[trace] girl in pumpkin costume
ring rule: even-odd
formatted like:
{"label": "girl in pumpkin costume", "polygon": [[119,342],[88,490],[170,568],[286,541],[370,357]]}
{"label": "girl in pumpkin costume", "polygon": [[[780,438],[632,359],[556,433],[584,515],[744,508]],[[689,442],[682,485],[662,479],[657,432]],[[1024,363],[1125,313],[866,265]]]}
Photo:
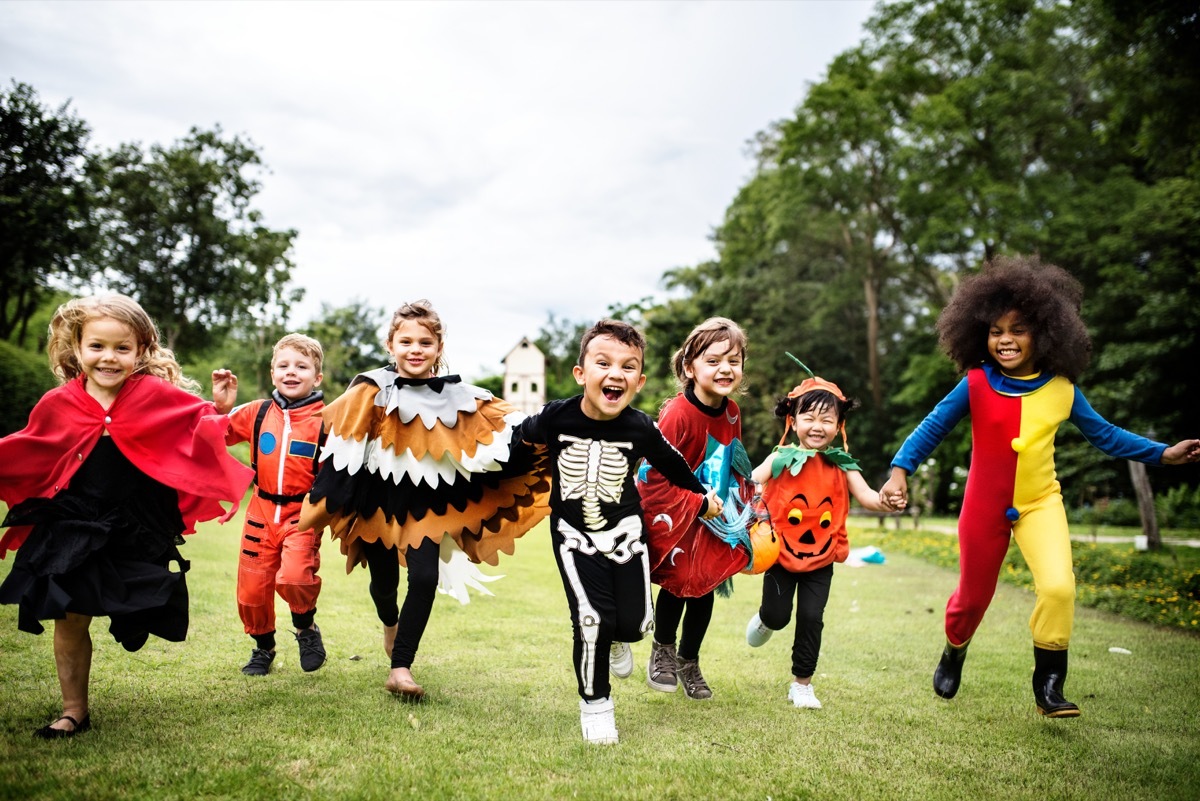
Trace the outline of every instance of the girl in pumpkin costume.
{"label": "girl in pumpkin costume", "polygon": [[[828,600],[835,562],[845,562],[849,551],[846,522],[851,494],[866,510],[891,512],[891,507],[864,481],[858,464],[847,451],[832,445],[839,431],[845,447],[844,415],[858,404],[846,398],[835,384],[813,375],[794,388],[776,407],[776,416],[786,419],[786,428],[780,445],[751,474],[762,487],[762,495],[780,544],[778,562],[765,571],[760,609],[747,624],[747,644],[758,648],[789,622],[795,597],[796,625],[792,653],[792,680],[788,692],[788,700],[799,708],[821,709],[811,684],[821,646],[824,609]],[[800,445],[785,445],[789,432],[795,433]]]}
{"label": "girl in pumpkin costume", "polygon": [[1109,456],[1155,464],[1180,464],[1200,460],[1200,440],[1186,440],[1169,447],[1118,428],[1096,414],[1074,383],[1090,357],[1090,340],[1079,312],[1082,296],[1081,284],[1061,268],[1024,259],[998,259],[986,264],[981,273],[963,281],[937,320],[940,343],[965,376],[908,437],[892,462],[892,475],[881,491],[887,500],[902,504],[907,494],[907,478],[965,415],[972,418],[972,459],[959,518],[960,578],[945,614],[946,644],[932,680],[936,695],[950,700],[958,691],[967,648],[992,599],[1011,537],[1015,539],[1033,575],[1036,599],[1030,622],[1034,649],[1033,691],[1038,712],[1049,717],[1077,717],[1081,710],[1063,696],[1074,610],[1075,586],[1068,526],[1053,461],[1055,433],[1064,421],[1072,422],[1087,440]]}

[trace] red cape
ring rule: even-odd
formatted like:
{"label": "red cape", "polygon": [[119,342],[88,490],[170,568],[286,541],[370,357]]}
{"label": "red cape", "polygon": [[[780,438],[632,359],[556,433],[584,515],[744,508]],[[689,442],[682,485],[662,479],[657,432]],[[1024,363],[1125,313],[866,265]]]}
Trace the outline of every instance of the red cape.
{"label": "red cape", "polygon": [[[53,497],[65,487],[106,429],[121,452],[143,473],[177,490],[186,533],[194,532],[196,522],[219,518],[223,521],[232,517],[252,480],[254,473],[227,453],[224,439],[229,417],[217,413],[215,406],[156,377],[143,375],[129,378],[107,411],[85,391],[82,377],[47,392],[33,409],[26,428],[0,440],[0,499],[10,506],[32,497]],[[0,541],[0,557],[24,543],[29,527],[11,527]],[[234,504],[227,513],[219,501]]]}

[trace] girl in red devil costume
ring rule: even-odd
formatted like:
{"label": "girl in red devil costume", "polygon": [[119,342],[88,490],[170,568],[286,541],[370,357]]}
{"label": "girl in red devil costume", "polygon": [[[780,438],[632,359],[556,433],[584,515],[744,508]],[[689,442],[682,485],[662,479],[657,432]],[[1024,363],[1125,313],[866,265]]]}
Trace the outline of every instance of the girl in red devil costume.
{"label": "girl in red devil costume", "polygon": [[[732,396],[740,390],[747,342],[742,328],[727,318],[713,317],[694,328],[671,361],[681,393],[664,404],[656,421],[665,439],[676,447],[705,486],[716,491],[723,502],[723,515],[707,522],[699,517],[702,497],[673,485],[659,471],[645,464],[639,476],[653,582],[661,586],[655,607],[654,635],[647,671],[647,683],[652,689],[673,693],[680,683],[689,699],[704,700],[713,696],[699,668],[699,650],[711,619],[716,588],[747,565],[749,558],[746,524],[754,488],[750,477],[751,464],[742,444],[740,409]],[[676,651],[676,636],[682,620],[682,634]]]}
{"label": "girl in red devil costume", "polygon": [[[798,708],[821,709],[811,684],[821,646],[824,609],[828,600],[835,562],[845,562],[849,552],[846,523],[851,494],[867,510],[884,512],[892,510],[862,477],[858,463],[846,451],[832,445],[839,431],[845,447],[845,414],[858,403],[845,397],[835,384],[813,375],[794,388],[776,407],[776,416],[786,419],[786,427],[781,443],[752,473],[754,480],[763,486],[762,495],[780,543],[779,561],[764,572],[761,607],[747,625],[747,644],[758,648],[789,622],[795,597],[796,623],[792,653],[792,678],[787,699]],[[799,446],[785,445],[789,431],[795,433]]]}
{"label": "girl in red devil costume", "polygon": [[[89,629],[93,616],[109,616],[111,634],[127,651],[139,650],[151,634],[173,641],[183,641],[188,625],[187,566],[176,547],[199,521],[232,516],[254,473],[226,453],[224,438],[229,419],[189,391],[197,385],[184,377],[171,351],[160,346],[155,324],[136,302],[119,294],[73,300],[60,306],[51,320],[48,350],[52,370],[62,383],[37,402],[25,429],[0,440],[0,499],[10,506],[0,553],[19,548],[11,572],[0,587],[0,603],[18,604],[18,628],[39,635],[42,620],[54,619],[54,654],[62,696],[62,717],[33,733],[43,739],[67,738],[90,729],[88,688],[93,647]],[[218,501],[234,504],[227,513]]]}
{"label": "girl in red devil costume", "polygon": [[1064,421],[1071,421],[1089,441],[1109,456],[1155,464],[1178,464],[1200,460],[1200,440],[1186,440],[1168,447],[1116,427],[1095,413],[1074,383],[1090,357],[1090,340],[1079,313],[1082,286],[1061,268],[1020,259],[998,259],[962,283],[938,319],[939,341],[965,376],[908,437],[892,462],[892,475],[881,491],[886,500],[902,503],[907,494],[907,478],[966,414],[972,418],[972,459],[959,520],[960,580],[945,609],[946,644],[932,681],[936,695],[949,699],[958,692],[967,647],[992,599],[1011,536],[1015,539],[1033,575],[1036,599],[1030,623],[1034,648],[1033,692],[1038,712],[1049,717],[1077,717],[1081,710],[1063,696],[1074,611],[1075,585],[1067,520],[1053,462],[1055,432]]}

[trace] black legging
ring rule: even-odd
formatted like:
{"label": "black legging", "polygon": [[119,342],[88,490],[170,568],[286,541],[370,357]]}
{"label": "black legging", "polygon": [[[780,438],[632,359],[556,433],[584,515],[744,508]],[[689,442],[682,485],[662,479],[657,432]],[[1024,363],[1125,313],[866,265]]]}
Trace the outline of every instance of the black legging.
{"label": "black legging", "polygon": [[407,590],[402,609],[398,608],[399,564],[397,549],[375,541],[363,543],[363,551],[371,577],[369,590],[380,620],[386,626],[399,625],[391,657],[391,668],[411,668],[422,637],[430,616],[438,585],[440,544],[426,538],[418,547],[408,547],[406,551],[407,573]]}
{"label": "black legging", "polygon": [[763,624],[774,631],[784,629],[791,618],[792,598],[796,597],[796,625],[792,653],[792,673],[795,678],[810,678],[815,672],[821,645],[823,625],[823,612],[828,601],[833,573],[833,563],[809,572],[794,573],[777,564],[765,571],[759,617]]}
{"label": "black legging", "polygon": [[663,645],[674,644],[681,619],[683,624],[677,652],[679,658],[687,660],[697,660],[700,648],[711,620],[714,604],[715,591],[696,598],[679,598],[664,588],[660,588],[655,608],[655,641]]}

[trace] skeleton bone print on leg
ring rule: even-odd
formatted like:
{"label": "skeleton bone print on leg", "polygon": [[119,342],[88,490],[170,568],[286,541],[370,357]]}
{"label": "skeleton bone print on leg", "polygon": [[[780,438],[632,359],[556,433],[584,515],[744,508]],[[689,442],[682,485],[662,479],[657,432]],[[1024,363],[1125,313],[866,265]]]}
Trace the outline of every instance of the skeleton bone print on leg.
{"label": "skeleton bone print on leg", "polygon": [[624,482],[628,473],[629,463],[621,449],[632,449],[632,442],[606,442],[560,434],[560,441],[572,443],[559,454],[559,493],[563,500],[581,499],[584,520],[589,530],[594,531],[607,527],[607,521],[600,512],[600,502],[616,503],[620,501]]}
{"label": "skeleton bone print on leg", "polygon": [[[590,597],[586,583],[580,574],[578,560],[598,555],[618,564],[639,563],[644,591],[639,604],[627,607],[641,610],[638,630],[643,638],[653,629],[653,612],[649,566],[645,544],[641,539],[642,521],[640,516],[630,516],[619,521],[611,531],[582,533],[561,519],[558,523],[558,531],[563,537],[559,550],[565,585],[575,601],[575,623],[578,629],[581,647],[578,669],[583,691],[588,697],[595,692],[597,672],[597,658],[601,651],[607,653],[610,641],[598,646],[600,636],[600,615]],[[622,603],[627,604],[633,599],[626,597]],[[600,534],[599,542],[594,540]]]}

